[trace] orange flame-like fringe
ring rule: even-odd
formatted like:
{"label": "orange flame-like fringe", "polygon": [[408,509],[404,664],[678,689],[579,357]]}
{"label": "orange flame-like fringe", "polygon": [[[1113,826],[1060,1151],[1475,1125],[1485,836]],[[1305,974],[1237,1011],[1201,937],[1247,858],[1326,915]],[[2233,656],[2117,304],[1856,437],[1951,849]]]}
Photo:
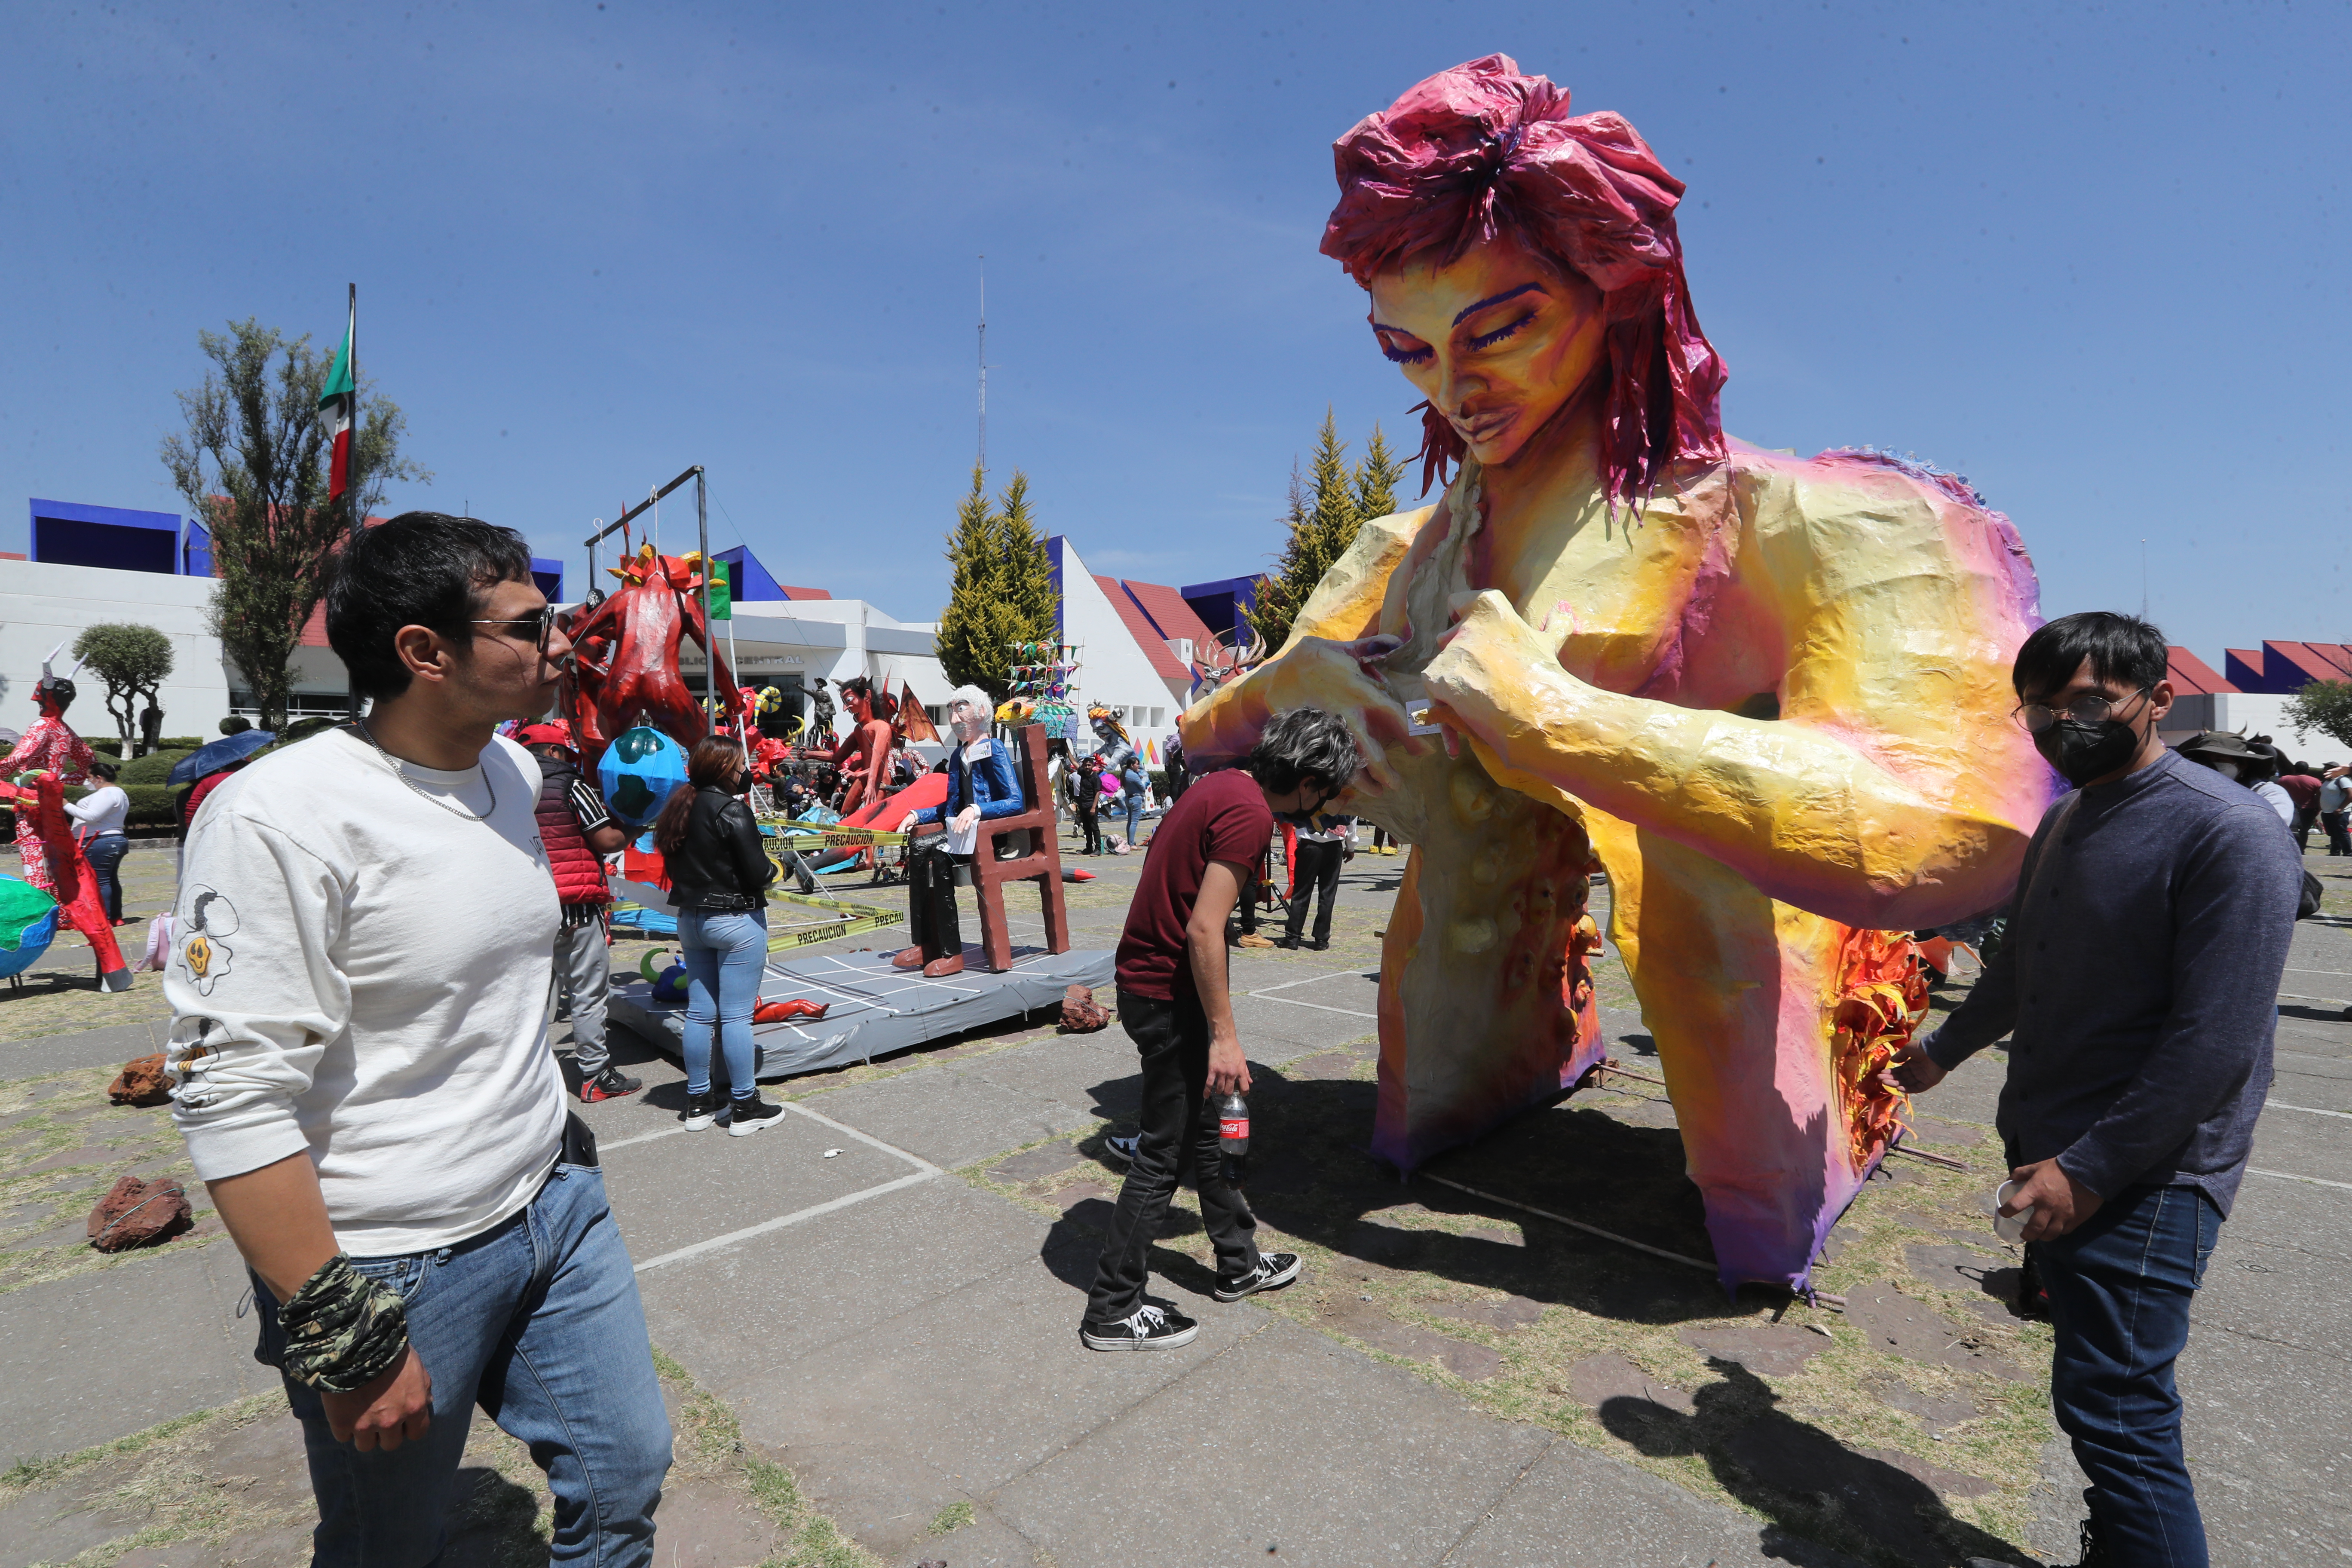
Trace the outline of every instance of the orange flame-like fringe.
{"label": "orange flame-like fringe", "polygon": [[1885,1080],[1884,1071],[1908,1042],[1928,1006],[1927,979],[1916,945],[1906,933],[1851,929],[1840,949],[1832,1026],[1833,1057],[1844,1095],[1852,1158],[1859,1170],[1901,1130],[1909,1098]]}

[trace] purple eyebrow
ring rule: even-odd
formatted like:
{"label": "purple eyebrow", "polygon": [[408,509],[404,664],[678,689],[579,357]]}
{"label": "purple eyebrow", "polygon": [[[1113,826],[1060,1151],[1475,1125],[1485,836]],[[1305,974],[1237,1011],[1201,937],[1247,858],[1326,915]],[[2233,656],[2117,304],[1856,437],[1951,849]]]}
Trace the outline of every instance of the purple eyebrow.
{"label": "purple eyebrow", "polygon": [[1543,292],[1542,284],[1531,281],[1513,289],[1476,302],[1464,309],[1454,318],[1453,324],[1457,326],[1471,316],[1483,310],[1530,291]]}

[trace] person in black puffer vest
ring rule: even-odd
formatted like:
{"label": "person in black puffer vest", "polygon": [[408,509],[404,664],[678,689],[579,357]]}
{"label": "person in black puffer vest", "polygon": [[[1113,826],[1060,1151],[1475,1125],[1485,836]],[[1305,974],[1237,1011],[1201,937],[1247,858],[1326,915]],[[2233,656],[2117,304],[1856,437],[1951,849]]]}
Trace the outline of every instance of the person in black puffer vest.
{"label": "person in black puffer vest", "polygon": [[567,731],[556,723],[527,727],[518,737],[539,761],[543,778],[536,809],[537,822],[562,907],[562,924],[553,958],[560,1000],[572,1017],[580,1099],[587,1103],[635,1092],[643,1084],[610,1064],[606,1019],[610,982],[608,919],[612,900],[602,857],[618,852],[627,842],[626,833],[614,821],[596,788],[581,775]]}

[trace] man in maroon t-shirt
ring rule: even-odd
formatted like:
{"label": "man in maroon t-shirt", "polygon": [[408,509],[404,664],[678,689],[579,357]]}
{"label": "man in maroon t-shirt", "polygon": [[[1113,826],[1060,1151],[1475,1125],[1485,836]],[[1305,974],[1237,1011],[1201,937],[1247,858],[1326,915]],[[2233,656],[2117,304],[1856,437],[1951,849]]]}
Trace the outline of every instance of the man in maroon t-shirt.
{"label": "man in maroon t-shirt", "polygon": [[1225,1303],[1290,1283],[1298,1272],[1296,1254],[1258,1254],[1247,1201],[1222,1169],[1216,1100],[1250,1088],[1250,1072],[1232,1019],[1224,922],[1268,842],[1275,815],[1312,815],[1346,790],[1359,769],[1360,757],[1342,720],[1317,709],[1297,709],[1275,715],[1242,767],[1201,776],[1171,806],[1153,837],[1115,960],[1118,1016],[1140,1054],[1143,1082],[1139,1138],[1120,1193],[1081,1326],[1082,1342],[1094,1350],[1146,1350],[1183,1345],[1197,1336],[1197,1324],[1166,1304],[1144,1299],[1149,1246],[1159,1234],[1182,1166],[1190,1163],[1220,1272],[1214,1298]]}

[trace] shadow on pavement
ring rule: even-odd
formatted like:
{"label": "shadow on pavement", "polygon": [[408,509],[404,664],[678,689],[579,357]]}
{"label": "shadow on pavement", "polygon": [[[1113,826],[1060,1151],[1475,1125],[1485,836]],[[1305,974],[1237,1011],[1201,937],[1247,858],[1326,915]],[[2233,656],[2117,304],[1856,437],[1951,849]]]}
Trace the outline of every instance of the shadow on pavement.
{"label": "shadow on pavement", "polygon": [[1974,1558],[2025,1563],[2012,1544],[1952,1515],[1934,1486],[1890,1458],[1930,1471],[1935,1468],[1893,1452],[1855,1451],[1829,1434],[1777,1408],[1778,1397],[1767,1384],[1736,1363],[1712,1358],[1708,1363],[1724,1380],[1696,1390],[1690,1415],[1646,1399],[1622,1395],[1602,1402],[1598,1417],[1612,1433],[1651,1458],[1700,1457],[1728,1493],[1796,1535],[1814,1537],[1858,1534],[1878,1548],[1881,1558],[1907,1563],[1941,1564]]}

